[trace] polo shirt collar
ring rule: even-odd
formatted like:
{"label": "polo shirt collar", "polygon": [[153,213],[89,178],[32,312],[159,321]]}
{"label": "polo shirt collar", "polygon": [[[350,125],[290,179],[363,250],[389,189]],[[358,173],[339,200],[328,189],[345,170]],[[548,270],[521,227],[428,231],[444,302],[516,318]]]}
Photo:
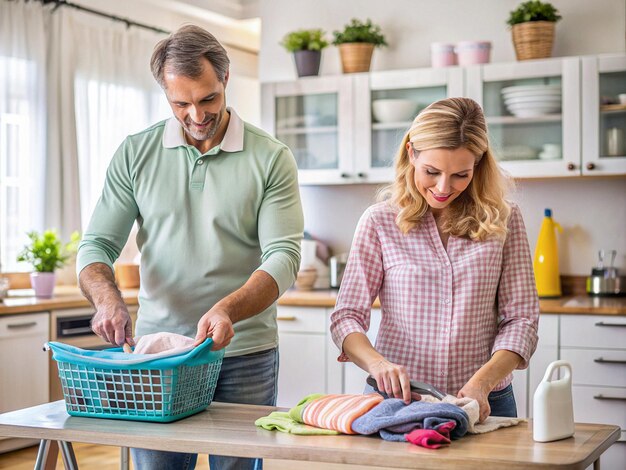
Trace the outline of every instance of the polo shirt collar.
{"label": "polo shirt collar", "polygon": [[[230,113],[229,123],[222,141],[219,145],[221,151],[230,152],[238,152],[243,150],[244,142],[244,123],[231,106],[225,109]],[[184,136],[184,131],[181,124],[174,116],[167,120],[164,130],[162,142],[164,148],[175,148],[181,146],[187,146]]]}

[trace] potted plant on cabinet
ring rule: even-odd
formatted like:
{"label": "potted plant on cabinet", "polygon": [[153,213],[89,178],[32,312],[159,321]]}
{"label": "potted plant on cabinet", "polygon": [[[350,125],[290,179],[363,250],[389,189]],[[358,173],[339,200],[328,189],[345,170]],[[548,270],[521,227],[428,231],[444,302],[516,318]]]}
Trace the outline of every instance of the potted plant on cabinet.
{"label": "potted plant on cabinet", "polygon": [[32,231],[27,234],[31,242],[17,255],[17,261],[30,263],[35,271],[30,274],[31,280],[31,285],[35,292],[35,296],[39,298],[48,298],[52,297],[55,283],[55,269],[63,266],[71,255],[76,252],[77,245],[80,238],[78,232],[74,232],[69,243],[63,245],[55,230],[47,230],[40,234],[36,231]]}
{"label": "potted plant on cabinet", "polygon": [[287,33],[280,44],[289,52],[293,52],[298,77],[313,76],[318,75],[321,61],[321,51],[329,44],[324,37],[325,32],[321,29],[303,29]]}
{"label": "potted plant on cabinet", "polygon": [[345,26],[343,31],[334,31],[333,33],[335,38],[333,44],[339,46],[343,73],[365,72],[369,71],[373,51],[375,47],[387,46],[384,36],[381,31],[380,26],[373,24],[369,18],[364,23],[357,19],[352,19],[350,23]]}
{"label": "potted plant on cabinet", "polygon": [[551,4],[542,2],[539,0],[529,0],[519,5],[515,10],[511,11],[507,24],[512,28],[512,36],[517,60],[523,60],[544,58],[551,57],[554,39],[555,29],[555,23],[562,18],[559,14],[557,9]]}

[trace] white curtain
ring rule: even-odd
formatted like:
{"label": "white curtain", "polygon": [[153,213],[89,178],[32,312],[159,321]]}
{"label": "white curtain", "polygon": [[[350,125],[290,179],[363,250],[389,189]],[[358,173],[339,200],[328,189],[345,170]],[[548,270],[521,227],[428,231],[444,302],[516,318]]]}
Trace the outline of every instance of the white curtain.
{"label": "white curtain", "polygon": [[16,255],[27,241],[26,232],[32,230],[41,230],[44,226],[44,182],[46,147],[46,70],[46,37],[47,25],[44,19],[44,11],[40,4],[20,1],[1,1],[0,6],[0,261],[3,272],[28,268],[17,265]]}
{"label": "white curtain", "polygon": [[154,45],[165,36],[136,28],[127,29],[125,24],[70,10],[64,30],[70,32],[72,43],[81,45],[75,52],[74,102],[78,155],[82,224],[85,228],[101,192],[107,167],[113,154],[126,136],[140,131],[172,114],[163,93],[151,75],[149,63]]}

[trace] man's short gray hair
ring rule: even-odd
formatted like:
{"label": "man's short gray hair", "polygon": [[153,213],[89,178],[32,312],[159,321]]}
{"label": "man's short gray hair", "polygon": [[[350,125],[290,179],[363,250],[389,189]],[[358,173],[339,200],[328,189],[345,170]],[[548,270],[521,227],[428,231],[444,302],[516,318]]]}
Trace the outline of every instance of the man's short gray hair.
{"label": "man's short gray hair", "polygon": [[206,58],[212,65],[220,82],[224,83],[229,67],[229,60],[226,50],[212,34],[200,27],[193,25],[185,25],[162,40],[155,47],[150,62],[152,74],[161,87],[165,89],[164,74],[166,69],[176,74],[194,79],[200,77],[203,71],[202,59]]}

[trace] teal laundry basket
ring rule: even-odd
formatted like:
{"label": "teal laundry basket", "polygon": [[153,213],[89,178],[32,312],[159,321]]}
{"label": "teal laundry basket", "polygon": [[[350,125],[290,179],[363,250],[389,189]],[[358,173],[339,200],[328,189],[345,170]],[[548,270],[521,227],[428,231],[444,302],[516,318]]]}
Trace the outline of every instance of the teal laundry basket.
{"label": "teal laundry basket", "polygon": [[152,354],[126,354],[119,347],[102,350],[86,350],[57,342],[46,343],[46,347],[51,350],[57,365],[67,411],[72,416],[107,418],[142,421],[165,422],[175,421],[207,409],[212,400],[225,350],[211,351],[212,340],[208,339],[199,346],[175,355],[166,353]]}

